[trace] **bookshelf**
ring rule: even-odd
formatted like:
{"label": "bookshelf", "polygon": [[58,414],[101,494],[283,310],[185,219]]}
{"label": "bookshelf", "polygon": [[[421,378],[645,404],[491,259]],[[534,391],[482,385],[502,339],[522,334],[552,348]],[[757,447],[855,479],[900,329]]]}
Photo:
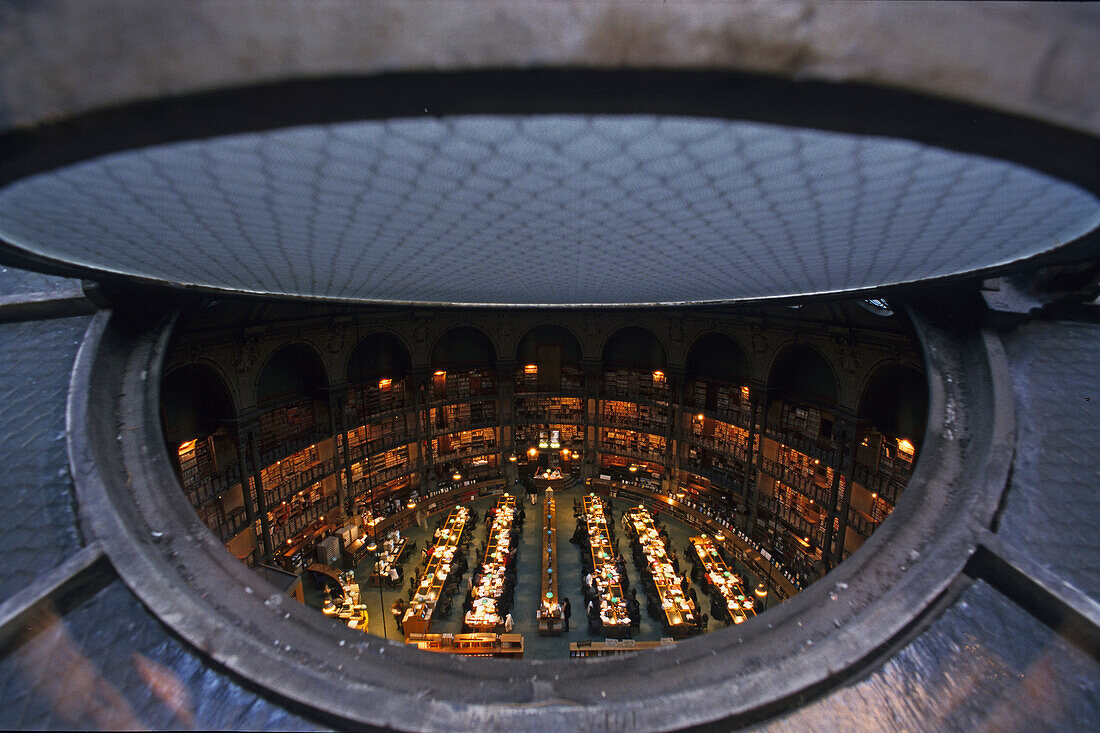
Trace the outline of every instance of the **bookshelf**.
{"label": "bookshelf", "polygon": [[548,396],[516,396],[515,401],[515,424],[535,424],[562,423],[583,424],[585,417],[583,400],[579,398]]}
{"label": "bookshelf", "polygon": [[481,428],[442,435],[432,440],[432,453],[436,463],[451,462],[492,452],[497,449],[496,429],[492,428]]}
{"label": "bookshelf", "polygon": [[604,400],[601,405],[600,420],[601,425],[638,429],[658,434],[666,434],[669,427],[669,417],[667,405],[659,404],[642,404],[617,400]]}

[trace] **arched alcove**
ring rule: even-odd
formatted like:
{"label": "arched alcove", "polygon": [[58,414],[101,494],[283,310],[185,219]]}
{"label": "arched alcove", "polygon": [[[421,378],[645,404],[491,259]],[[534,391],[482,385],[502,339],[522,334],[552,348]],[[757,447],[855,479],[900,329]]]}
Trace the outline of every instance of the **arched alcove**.
{"label": "arched alcove", "polygon": [[431,358],[432,369],[464,369],[480,367],[492,367],[496,360],[496,349],[488,336],[478,329],[467,326],[460,326],[449,330],[441,336],[432,349]]}
{"label": "arched alcove", "polygon": [[352,384],[361,384],[372,383],[382,379],[401,380],[411,369],[411,358],[408,350],[403,342],[392,334],[380,332],[366,336],[359,341],[348,358],[347,369],[347,381]]}
{"label": "arched alcove", "polygon": [[688,352],[686,363],[686,374],[689,379],[696,378],[722,382],[744,384],[748,382],[751,370],[747,355],[738,343],[727,335],[713,332],[704,334],[694,342]]}
{"label": "arched alcove", "polygon": [[558,391],[563,389],[563,377],[566,383],[579,384],[581,380],[581,368],[582,350],[579,342],[571,332],[562,326],[550,324],[542,324],[527,331],[517,344],[516,359],[518,365],[516,391]]}
{"label": "arched alcove", "polygon": [[176,369],[166,376],[162,386],[161,407],[166,441],[170,444],[210,435],[238,417],[230,391],[218,372],[210,366],[199,364],[190,364]]}
{"label": "arched alcove", "polygon": [[256,391],[256,400],[259,405],[271,405],[307,397],[321,398],[329,383],[321,358],[313,348],[306,344],[299,343],[284,346],[271,355],[261,371],[257,380]]}
{"label": "arched alcove", "polygon": [[813,404],[825,407],[833,407],[837,404],[838,384],[834,371],[817,349],[805,344],[789,344],[779,352],[773,362],[768,378],[768,387],[774,389],[776,395],[784,399]]}
{"label": "arched alcove", "polygon": [[905,439],[917,444],[923,436],[927,414],[928,394],[927,381],[924,374],[915,368],[895,363],[889,363],[881,366],[874,371],[861,396],[858,413],[859,417],[868,420],[879,433],[893,438]]}
{"label": "arched alcove", "polygon": [[667,355],[664,347],[653,333],[645,328],[637,326],[628,326],[618,330],[608,338],[603,349],[603,366],[614,368],[663,369],[667,364]]}

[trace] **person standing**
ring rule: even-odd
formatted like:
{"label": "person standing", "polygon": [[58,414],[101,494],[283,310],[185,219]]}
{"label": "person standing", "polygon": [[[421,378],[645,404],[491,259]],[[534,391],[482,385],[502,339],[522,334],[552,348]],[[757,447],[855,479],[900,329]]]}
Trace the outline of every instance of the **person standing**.
{"label": "person standing", "polygon": [[571,606],[568,598],[564,598],[563,604],[562,606],[564,623],[563,628],[564,631],[570,631],[570,625]]}
{"label": "person standing", "polygon": [[508,612],[505,617],[504,622],[504,627],[505,633],[510,633],[514,627],[514,623],[513,618],[510,612]]}

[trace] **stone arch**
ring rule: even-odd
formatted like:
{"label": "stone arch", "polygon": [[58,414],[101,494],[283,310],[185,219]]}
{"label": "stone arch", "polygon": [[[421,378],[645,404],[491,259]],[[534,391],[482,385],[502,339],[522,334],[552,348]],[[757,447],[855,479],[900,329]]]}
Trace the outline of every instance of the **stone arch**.
{"label": "stone arch", "polygon": [[697,376],[716,381],[735,382],[748,385],[752,378],[752,364],[747,352],[736,339],[725,333],[714,331],[708,331],[700,334],[693,340],[686,351],[685,370],[688,377]]}
{"label": "stone arch", "polygon": [[239,413],[228,382],[214,365],[204,362],[194,362],[175,368],[163,378],[161,389],[161,415],[165,438],[168,443],[176,443],[199,436],[212,434],[227,422],[236,420]]}
{"label": "stone arch", "polygon": [[884,360],[873,368],[860,393],[857,416],[870,421],[878,432],[896,438],[906,438],[914,442],[920,442],[923,437],[927,418],[928,392],[927,379],[923,371],[895,360]]}
{"label": "stone arch", "polygon": [[601,350],[601,358],[604,368],[612,366],[633,366],[645,369],[665,369],[668,363],[668,350],[657,335],[646,327],[630,325],[622,327],[612,332],[605,340]]}
{"label": "stone arch", "polygon": [[324,358],[317,348],[308,342],[299,341],[283,345],[275,349],[267,358],[259,370],[255,382],[255,399],[257,405],[272,404],[286,399],[296,393],[318,399],[324,399],[323,393],[330,384]]}
{"label": "stone arch", "polygon": [[778,349],[773,357],[768,372],[767,387],[776,391],[777,396],[791,395],[803,400],[833,409],[839,404],[840,390],[840,382],[835,368],[818,348],[805,342],[789,342]]}
{"label": "stone arch", "polygon": [[430,355],[430,365],[433,369],[457,366],[469,367],[480,366],[495,368],[498,350],[492,336],[481,328],[470,325],[452,327],[440,335],[433,345]]}
{"label": "stone arch", "polygon": [[403,339],[392,331],[376,331],[362,337],[353,346],[345,362],[345,379],[351,385],[382,378],[400,379],[412,371],[412,353]]}

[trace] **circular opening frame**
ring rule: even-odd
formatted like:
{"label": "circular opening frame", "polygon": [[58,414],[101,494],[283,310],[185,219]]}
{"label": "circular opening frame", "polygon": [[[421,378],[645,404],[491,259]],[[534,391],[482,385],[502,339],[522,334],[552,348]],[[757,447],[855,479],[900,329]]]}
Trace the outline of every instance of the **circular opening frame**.
{"label": "circular opening frame", "polygon": [[948,332],[918,314],[910,314],[923,349],[929,383],[928,417],[921,458],[896,509],[858,552],[815,584],[778,607],[743,624],[646,652],[591,660],[525,661],[469,659],[417,651],[397,643],[351,631],[280,593],[230,555],[197,516],[181,490],[162,441],[159,411],[162,366],[178,310],[136,320],[130,312],[102,310],[95,316],[79,352],[70,387],[68,421],[70,462],[86,539],[99,542],[126,584],[164,623],[217,664],[311,716],[342,726],[406,729],[669,729],[704,724],[741,725],[768,718],[791,701],[817,696],[863,673],[880,655],[926,624],[991,523],[1006,481],[1013,450],[1014,422],[1011,388],[999,339],[985,331]]}

